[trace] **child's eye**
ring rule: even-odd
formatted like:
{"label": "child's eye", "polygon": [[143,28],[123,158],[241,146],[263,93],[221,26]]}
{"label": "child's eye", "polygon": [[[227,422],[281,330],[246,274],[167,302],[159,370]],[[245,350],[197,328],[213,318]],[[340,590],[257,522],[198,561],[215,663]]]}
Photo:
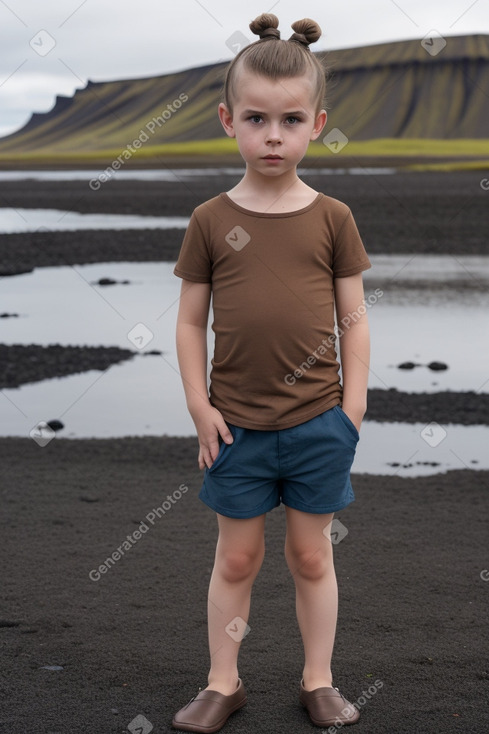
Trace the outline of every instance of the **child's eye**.
{"label": "child's eye", "polygon": [[301,119],[295,116],[290,116],[286,118],[286,123],[289,124],[294,125],[302,121],[301,120]]}
{"label": "child's eye", "polygon": [[260,115],[251,115],[248,119],[255,124],[259,123],[262,119]]}

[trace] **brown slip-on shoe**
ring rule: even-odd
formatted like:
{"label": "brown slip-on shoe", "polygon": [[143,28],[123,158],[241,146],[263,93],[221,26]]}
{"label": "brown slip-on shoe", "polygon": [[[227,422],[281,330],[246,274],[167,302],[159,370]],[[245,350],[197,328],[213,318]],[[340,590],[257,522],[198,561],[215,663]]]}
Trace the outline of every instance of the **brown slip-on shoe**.
{"label": "brown slip-on shoe", "polygon": [[245,705],[247,698],[242,680],[238,679],[237,690],[232,694],[227,696],[216,691],[208,690],[202,691],[185,706],[176,713],[172,722],[173,727],[180,730],[209,734],[216,732],[222,728],[231,714]]}
{"label": "brown slip-on shoe", "polygon": [[345,698],[342,695],[337,688],[331,687],[323,687],[310,691],[306,691],[301,680],[300,694],[299,698],[301,703],[307,710],[310,718],[313,723],[318,726],[323,727],[338,725],[342,726],[356,723],[360,716],[359,711]]}

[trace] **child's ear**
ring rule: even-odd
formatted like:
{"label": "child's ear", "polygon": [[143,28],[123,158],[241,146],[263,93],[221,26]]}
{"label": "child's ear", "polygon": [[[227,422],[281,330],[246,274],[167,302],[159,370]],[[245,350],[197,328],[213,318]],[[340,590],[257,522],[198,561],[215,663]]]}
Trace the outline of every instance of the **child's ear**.
{"label": "child's ear", "polygon": [[235,132],[233,124],[233,118],[228,108],[224,103],[220,103],[218,109],[218,113],[220,121],[226,133],[230,137],[235,137]]}
{"label": "child's ear", "polygon": [[312,129],[310,140],[316,140],[319,136],[325,125],[327,120],[327,112],[323,109],[317,114],[316,118],[313,130]]}

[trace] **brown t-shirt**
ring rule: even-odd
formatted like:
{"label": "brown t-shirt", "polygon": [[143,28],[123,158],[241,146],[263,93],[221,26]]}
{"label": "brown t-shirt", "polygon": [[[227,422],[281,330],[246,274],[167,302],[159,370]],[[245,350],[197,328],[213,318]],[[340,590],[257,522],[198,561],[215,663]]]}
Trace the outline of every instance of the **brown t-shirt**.
{"label": "brown t-shirt", "polygon": [[341,402],[342,389],[340,384],[334,334],[334,278],[350,276],[369,268],[370,264],[351,212],[346,205],[321,193],[308,206],[296,211],[281,213],[261,213],[248,210],[238,205],[224,192],[195,208],[189,223],[174,272],[177,276],[190,281],[212,284],[215,344],[211,375],[210,400],[228,422],[241,427],[262,430],[278,430],[303,423]]}

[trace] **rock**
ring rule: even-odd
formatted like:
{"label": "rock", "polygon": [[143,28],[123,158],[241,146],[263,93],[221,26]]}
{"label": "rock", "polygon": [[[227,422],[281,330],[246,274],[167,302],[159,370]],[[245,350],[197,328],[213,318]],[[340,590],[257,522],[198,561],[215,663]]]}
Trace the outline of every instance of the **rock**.
{"label": "rock", "polygon": [[19,267],[13,266],[10,270],[6,268],[0,270],[0,277],[9,277],[13,276],[20,275],[32,272],[34,268],[29,268],[21,266]]}
{"label": "rock", "polygon": [[129,280],[118,281],[111,278],[105,277],[106,278],[101,278],[97,281],[95,281],[94,285],[106,286],[120,284],[130,284]]}
{"label": "rock", "polygon": [[430,362],[427,366],[428,368],[434,371],[441,371],[446,370],[448,369],[448,365],[442,362],[434,361]]}
{"label": "rock", "polygon": [[62,429],[65,427],[63,423],[56,419],[54,419],[46,422],[47,426],[49,426],[53,431],[57,431]]}

